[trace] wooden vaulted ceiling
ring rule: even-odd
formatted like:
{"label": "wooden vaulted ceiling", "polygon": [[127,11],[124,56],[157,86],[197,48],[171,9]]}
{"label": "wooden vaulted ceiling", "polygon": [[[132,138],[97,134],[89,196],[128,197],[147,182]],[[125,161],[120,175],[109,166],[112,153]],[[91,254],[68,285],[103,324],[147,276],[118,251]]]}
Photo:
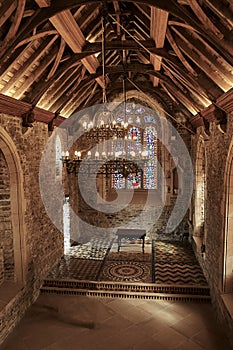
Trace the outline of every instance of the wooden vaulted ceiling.
{"label": "wooden vaulted ceiling", "polygon": [[0,0],[0,93],[28,103],[33,107],[36,106],[61,116],[68,117],[78,110],[102,102],[103,79],[102,74],[102,26],[101,19],[103,15],[106,22],[106,49],[107,101],[122,93],[122,79],[126,78],[126,90],[137,89],[154,98],[174,117],[182,116],[186,123],[193,116],[212,104],[216,104],[217,99],[233,86],[232,68],[233,64],[232,35],[233,21],[233,0],[139,0],[135,2],[118,1],[58,0]]}

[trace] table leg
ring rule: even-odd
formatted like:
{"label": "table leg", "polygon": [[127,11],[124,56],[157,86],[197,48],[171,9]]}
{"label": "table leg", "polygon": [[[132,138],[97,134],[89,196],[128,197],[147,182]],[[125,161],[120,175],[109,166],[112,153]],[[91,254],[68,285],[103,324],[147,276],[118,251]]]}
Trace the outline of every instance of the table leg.
{"label": "table leg", "polygon": [[145,237],[144,235],[142,238],[142,252],[144,253]]}
{"label": "table leg", "polygon": [[118,235],[118,253],[120,251],[121,243],[121,239]]}

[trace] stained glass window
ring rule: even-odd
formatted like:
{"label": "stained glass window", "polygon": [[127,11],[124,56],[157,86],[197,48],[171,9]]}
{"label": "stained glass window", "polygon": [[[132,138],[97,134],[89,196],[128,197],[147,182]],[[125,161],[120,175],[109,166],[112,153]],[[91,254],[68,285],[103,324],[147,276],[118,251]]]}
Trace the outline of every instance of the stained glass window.
{"label": "stained glass window", "polygon": [[145,166],[144,173],[144,188],[149,189],[156,189],[157,187],[157,177],[156,179],[157,171],[156,167],[157,165],[157,134],[155,128],[152,126],[150,126],[145,129],[144,134],[144,146],[146,150],[147,150],[149,155],[149,159]]}
{"label": "stained glass window", "polygon": [[[117,189],[124,188],[135,189],[139,188],[152,189],[157,189],[157,134],[154,126],[149,124],[150,123],[154,123],[154,116],[148,113],[148,110],[144,107],[139,106],[132,103],[127,103],[125,112],[129,126],[128,132],[131,137],[131,140],[127,142],[127,152],[135,152],[136,156],[141,150],[147,150],[149,155],[149,159],[143,170],[143,179],[141,172],[129,174],[127,178],[124,178],[121,174],[117,173],[112,176],[112,187]],[[112,152],[122,152],[126,151],[122,143],[117,141],[113,143]],[[115,119],[119,121],[123,120],[123,114],[120,108],[115,115]],[[148,126],[142,131],[139,127],[146,122]],[[139,126],[132,126],[133,123]]]}

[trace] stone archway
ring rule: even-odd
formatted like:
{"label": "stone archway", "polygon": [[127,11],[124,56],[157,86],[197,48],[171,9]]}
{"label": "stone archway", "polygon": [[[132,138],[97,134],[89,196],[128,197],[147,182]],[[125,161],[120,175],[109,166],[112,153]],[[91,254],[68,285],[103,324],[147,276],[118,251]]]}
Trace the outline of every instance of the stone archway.
{"label": "stone archway", "polygon": [[225,222],[223,236],[224,251],[223,252],[223,292],[228,293],[233,293],[233,141],[228,154],[226,165],[225,175],[224,182],[224,192],[225,196],[224,205],[224,215],[225,213],[224,222]]}
{"label": "stone archway", "polygon": [[27,259],[26,242],[25,232],[24,217],[25,205],[23,191],[23,178],[22,171],[18,154],[15,146],[13,141],[4,129],[0,127],[0,149],[5,160],[8,169],[9,179],[10,208],[11,220],[11,229],[13,237],[14,274],[14,282],[24,283],[26,278]]}

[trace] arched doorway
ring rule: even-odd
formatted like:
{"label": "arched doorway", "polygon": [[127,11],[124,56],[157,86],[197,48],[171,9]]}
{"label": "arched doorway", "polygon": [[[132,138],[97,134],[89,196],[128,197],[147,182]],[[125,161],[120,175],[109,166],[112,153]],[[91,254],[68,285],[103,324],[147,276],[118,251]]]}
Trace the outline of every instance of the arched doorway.
{"label": "arched doorway", "polygon": [[[9,228],[7,237],[5,237],[5,242],[2,247],[3,252],[2,256],[4,260],[6,257],[10,264],[8,273],[5,269],[8,269],[7,264],[3,262],[4,270],[5,280],[10,280],[16,282],[25,282],[27,265],[26,262],[27,255],[25,234],[24,217],[24,205],[25,205],[23,193],[23,179],[19,156],[13,141],[4,129],[0,127],[0,141],[1,159],[5,169],[5,186],[6,196],[9,200],[9,204],[8,209],[9,219],[7,222]],[[4,223],[2,220],[0,224],[2,233],[5,230]],[[11,248],[12,250],[12,260],[11,257]]]}
{"label": "arched doorway", "polygon": [[225,209],[225,215],[224,222],[225,220],[223,240],[224,245],[223,258],[223,292],[228,293],[233,293],[233,142],[229,151],[226,165],[225,178],[225,199],[224,203]]}

